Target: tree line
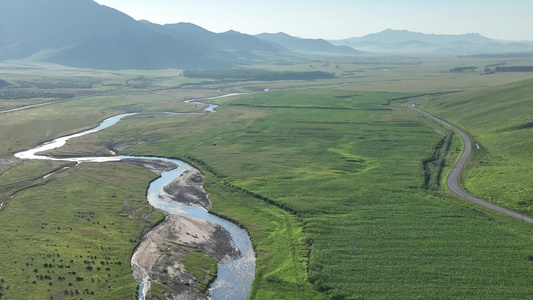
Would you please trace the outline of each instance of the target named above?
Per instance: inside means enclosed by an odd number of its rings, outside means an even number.
[[[495,72],[533,72],[533,66],[499,66],[494,69]]]
[[[469,66],[465,67],[457,67],[449,70],[452,72],[458,72],[469,71],[473,71],[477,69],[477,67],[473,66]]]
[[[21,91],[15,90],[8,89],[0,91],[0,100],[8,100],[31,99],[41,98],[52,99],[69,99],[74,97],[74,94],[60,93],[51,93],[39,91]]]
[[[231,80],[248,81],[252,80],[261,81],[292,80],[302,80],[325,79],[335,78],[335,74],[321,71],[304,71],[300,72],[294,71],[272,71],[252,69],[219,69],[217,70],[184,70],[183,75],[190,78],[207,78],[225,80]]]

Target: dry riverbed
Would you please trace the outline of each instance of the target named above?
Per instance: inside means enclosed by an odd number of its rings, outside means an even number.
[[[198,278],[188,271],[182,262],[184,256],[193,251],[200,250],[211,255],[219,264],[229,257],[238,255],[239,251],[227,231],[220,226],[209,222],[175,215],[167,214],[164,221],[147,233],[143,238],[132,261],[134,272],[134,277],[139,281],[143,281],[143,277],[148,276],[151,282],[157,282],[166,286],[165,295],[170,299],[209,299],[209,293],[199,291],[198,286]],[[196,169],[191,169],[165,187],[160,197],[167,200],[176,201],[188,205],[198,205],[207,209],[211,206],[207,192],[202,186],[203,178],[202,174]],[[127,161],[148,168],[154,171],[160,171],[169,167],[151,164],[145,161]],[[150,299],[149,293],[146,299]]]

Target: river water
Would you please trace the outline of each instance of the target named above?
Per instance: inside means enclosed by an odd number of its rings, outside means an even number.
[[[121,114],[104,120],[98,127],[43,143],[35,148],[14,154],[21,159],[33,159],[81,162],[108,162],[126,159],[159,160],[174,163],[177,167],[172,170],[162,173],[160,177],[151,183],[148,189],[147,196],[148,202],[156,208],[163,210],[169,213],[208,221],[219,225],[228,231],[240,251],[240,256],[226,259],[218,268],[217,278],[210,287],[211,296],[213,300],[226,299],[246,299],[255,275],[255,255],[249,235],[245,230],[234,224],[209,213],[202,207],[187,206],[161,199],[159,195],[164,186],[180,176],[193,167],[180,160],[157,157],[127,156],[85,157],[59,158],[37,155],[37,153],[58,148],[64,145],[67,140],[100,131],[117,124],[121,119],[136,114]],[[139,285],[139,299],[144,300],[149,284],[149,278],[145,274],[145,279]],[[186,100],[187,103],[204,104],[202,101],[225,97],[235,96],[240,94],[227,94],[220,96],[207,98]],[[215,112],[216,105],[209,104],[204,110],[208,112]],[[148,273],[142,270],[144,274]]]

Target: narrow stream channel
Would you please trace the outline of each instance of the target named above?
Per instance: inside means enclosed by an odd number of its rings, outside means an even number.
[[[116,124],[123,118],[134,114],[121,114],[104,120],[98,127],[43,143],[35,148],[14,154],[21,159],[33,159],[80,162],[108,162],[129,159],[156,160],[174,163],[177,167],[172,170],[162,173],[160,177],[151,183],[148,189],[147,200],[153,206],[169,213],[208,221],[220,225],[229,232],[233,240],[240,250],[241,256],[229,258],[219,266],[216,280],[212,284],[210,290],[212,299],[246,299],[255,275],[255,255],[249,235],[245,230],[234,224],[209,213],[204,208],[183,205],[176,202],[163,201],[159,196],[164,186],[180,176],[193,167],[180,160],[157,157],[127,156],[87,157],[65,158],[59,158],[37,155],[37,153],[58,148],[64,145],[67,140],[103,130]],[[226,97],[241,95],[240,92],[214,97],[187,100],[186,103],[208,105],[204,110],[208,112],[215,112],[216,105],[203,103],[202,101]],[[149,286],[149,279],[145,270],[146,275],[144,281],[139,284],[139,299],[144,300]]]

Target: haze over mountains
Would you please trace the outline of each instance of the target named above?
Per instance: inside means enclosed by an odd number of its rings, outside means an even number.
[[[342,40],[330,41],[333,45],[342,45],[356,48],[360,50],[372,52],[390,52],[448,54],[488,54],[510,52],[518,52],[533,51],[533,44],[526,42],[503,42],[485,37],[475,33],[471,33],[460,35],[450,35],[428,34],[413,32],[405,30],[396,30],[388,29],[381,32],[367,35],[362,37],[356,37]]]
[[[383,32],[362,37],[330,42],[322,39],[302,39],[282,33],[272,34],[265,33],[254,36],[233,31],[222,33],[214,33],[190,23],[183,23],[160,25],[144,21],[137,21],[123,13],[90,0],[1,0],[0,5],[0,61],[15,59],[28,59],[50,62],[68,66],[99,69],[151,69],[174,68],[222,68],[247,65],[261,60],[262,55],[283,55],[289,51],[311,54],[338,55],[362,55],[363,51],[396,52],[455,53],[461,54],[533,51],[533,45],[525,43],[504,43],[474,34],[455,36],[430,35],[401,31],[387,30]]]

